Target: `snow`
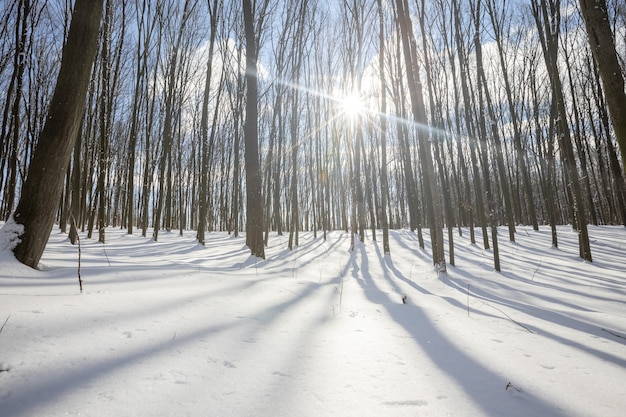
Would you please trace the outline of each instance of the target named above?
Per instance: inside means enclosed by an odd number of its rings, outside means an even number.
[[[515,243],[499,239],[503,273],[494,272],[491,252],[469,242],[469,230],[455,240],[456,267],[448,266],[448,274],[438,278],[427,250],[420,250],[415,234],[407,230],[391,231],[391,256],[382,255],[382,244],[368,239],[349,252],[349,233],[330,232],[326,241],[307,232],[300,235],[300,246],[293,251],[287,250],[287,236],[270,235],[266,261],[250,257],[244,239],[221,233],[208,234],[206,248],[196,243],[194,233],[161,232],[159,243],[109,227],[105,245],[81,235],[83,294],[78,287],[78,252],[65,235],[53,232],[38,272],[19,264],[5,247],[0,256],[0,350],[0,416],[438,416],[622,416],[626,407],[626,228],[590,227],[594,263],[582,262],[578,256],[577,235],[567,227],[559,228],[559,249],[550,247],[550,230],[519,227]]]

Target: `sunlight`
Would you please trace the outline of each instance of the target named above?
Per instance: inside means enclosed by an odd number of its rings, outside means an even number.
[[[349,118],[355,118],[361,115],[365,112],[366,108],[362,97],[356,92],[353,92],[343,96],[339,101],[341,107],[341,111]]]

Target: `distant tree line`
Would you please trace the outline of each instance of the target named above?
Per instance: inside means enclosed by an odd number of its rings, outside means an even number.
[[[334,2],[318,0],[102,0],[102,4],[81,0],[5,0],[0,7],[0,218],[7,221],[14,212],[27,233],[50,234],[23,221],[42,203],[32,199],[37,189],[27,186],[27,177],[58,177],[59,191],[47,205],[51,221],[72,237],[80,230],[106,243],[106,226],[120,227],[158,240],[160,231],[197,230],[198,241],[204,244],[207,231],[245,232],[252,255],[262,257],[271,232],[289,233],[289,248],[297,247],[300,230],[324,236],[330,229],[351,231],[353,241],[382,238],[385,253],[390,253],[389,228],[408,228],[416,233],[419,246],[425,247],[423,228],[429,228],[433,262],[441,271],[454,262],[454,236],[469,232],[471,241],[493,251],[495,270],[500,270],[497,227],[507,226],[509,240],[515,240],[516,225],[551,226],[553,246],[558,246],[557,225],[570,223],[579,234],[580,257],[592,261],[587,224],[626,224],[624,160],[626,153],[626,97],[624,87],[626,48],[626,7],[621,0],[345,0]],[[55,88],[59,90],[61,61],[73,47],[71,25],[81,7],[100,9],[96,47],[77,121],[67,133],[73,135],[61,173],[44,172],[36,148],[46,149],[49,157],[58,152],[43,140],[55,109]],[[41,253],[17,258],[35,267]]]

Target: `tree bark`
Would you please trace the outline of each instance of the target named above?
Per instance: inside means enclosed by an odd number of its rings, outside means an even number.
[[[379,65],[381,96],[380,121],[381,149],[381,202],[380,213],[383,237],[383,254],[390,254],[389,235],[389,225],[387,212],[389,187],[387,165],[387,89],[385,69],[385,41],[384,18],[382,0],[377,0],[378,13],[379,17]]]
[[[14,217],[16,223],[23,225],[24,229],[20,243],[14,248],[14,254],[19,261],[33,268],[37,267],[46,245],[53,225],[63,186],[64,179],[84,109],[85,100],[93,63],[96,54],[99,25],[102,16],[103,0],[76,0],[67,42],[63,49],[61,66],[47,120],[39,139]]]
[[[427,212],[431,234],[433,264],[438,268],[438,272],[446,273],[446,266],[445,262],[441,203],[436,180],[428,133],[424,133],[424,129],[419,129],[418,136],[420,155],[423,170]],[[427,125],[426,115],[421,83],[418,78],[420,73],[416,55],[415,40],[413,36],[411,20],[406,0],[396,0],[406,66],[414,121],[418,125]]]
[[[591,263],[592,260],[585,207],[580,184],[580,180],[573,147],[570,129],[568,122],[562,83],[560,76],[558,64],[558,42],[560,14],[560,0],[553,0],[549,2],[550,12],[546,3],[532,0],[533,13],[539,34],[546,65],[548,69],[554,104],[554,113],[559,145],[567,183],[567,188],[571,194],[571,206],[573,217],[572,223],[579,235],[579,256]],[[553,27],[552,22],[556,22],[556,27]]]
[[[261,189],[261,178],[258,145],[258,111],[257,107],[258,93],[257,66],[257,42],[254,25],[254,15],[251,0],[243,0],[243,8],[246,44],[246,117],[244,129],[245,141],[245,149],[244,154],[246,174],[246,211],[247,215],[246,242],[251,251],[251,255],[265,259],[263,233],[263,203]]]
[[[614,39],[608,15],[606,0],[580,0],[581,12],[584,20],[590,47],[598,68],[604,89],[606,101],[616,137],[622,156],[623,169],[626,169],[626,97],[624,77],[619,62]]]
[[[207,221],[208,199],[207,193],[208,189],[209,163],[209,146],[208,115],[209,99],[212,79],[213,57],[217,29],[218,17],[218,1],[214,0],[213,7],[209,2],[210,25],[211,31],[209,43],[209,54],[207,62],[205,82],[202,106],[201,123],[201,177],[199,195],[199,213],[197,233],[197,239],[200,244],[205,245],[205,231],[207,227]],[[216,102],[216,113],[218,107]]]

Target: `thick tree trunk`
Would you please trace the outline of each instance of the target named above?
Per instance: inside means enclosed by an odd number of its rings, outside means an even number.
[[[33,268],[37,266],[42,255],[54,222],[66,172],[82,117],[91,71],[97,48],[99,26],[102,15],[103,0],[76,0],[67,42],[63,49],[62,61],[58,79],[45,126],[42,132],[30,166],[28,177],[24,184],[20,201],[14,215],[15,222],[22,225],[24,229],[20,242],[14,249],[15,256],[21,262]]]
[[[263,233],[263,203],[261,189],[261,178],[258,145],[258,115],[257,102],[258,98],[257,61],[257,49],[252,5],[250,0],[243,0],[243,6],[246,43],[246,82],[247,86],[246,105],[246,119],[244,128],[245,140],[246,196],[246,212],[247,216],[246,241],[252,255],[265,259]]]

